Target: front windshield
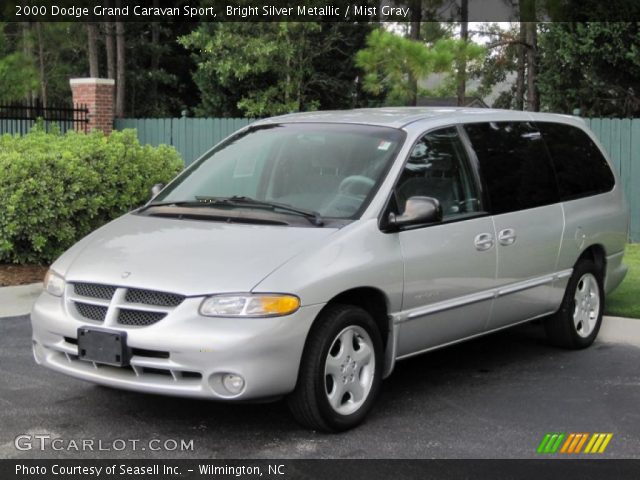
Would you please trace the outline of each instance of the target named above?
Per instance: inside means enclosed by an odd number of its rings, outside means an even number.
[[[364,209],[387,171],[405,136],[401,130],[360,125],[334,124],[293,123],[254,127],[242,132],[220,145],[184,172],[152,202],[187,202],[207,198],[246,197],[257,200],[277,203],[316,212],[327,218],[355,218]]]

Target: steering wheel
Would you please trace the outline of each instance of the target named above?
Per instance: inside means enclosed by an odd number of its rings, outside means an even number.
[[[339,193],[354,196],[366,196],[371,189],[375,184],[374,180],[368,177],[361,175],[351,175],[342,180],[338,188]]]

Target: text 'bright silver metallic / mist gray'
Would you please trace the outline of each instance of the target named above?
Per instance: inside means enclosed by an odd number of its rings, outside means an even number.
[[[395,361],[541,317],[551,343],[566,348],[585,348],[595,340],[602,320],[604,296],[621,282],[627,270],[622,261],[628,230],[628,208],[618,181],[599,143],[579,118],[558,115],[479,109],[389,108],[295,114],[258,121],[217,145],[159,192],[148,204],[108,224],[78,242],[53,264],[31,315],[34,357],[39,364],[70,376],[113,387],[152,393],[223,400],[260,400],[285,396],[297,421],[312,428],[339,432],[363,421]]]

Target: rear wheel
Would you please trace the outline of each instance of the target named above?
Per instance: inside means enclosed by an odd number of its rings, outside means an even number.
[[[353,427],[361,423],[371,408],[380,389],[382,364],[382,342],[379,330],[369,313],[359,307],[344,305],[330,305],[322,312],[310,334],[302,359],[297,386],[288,399],[289,406],[296,420],[303,425],[313,429],[327,431],[342,431]]]
[[[592,260],[583,259],[578,262],[569,281],[561,307],[557,313],[545,320],[545,327],[548,337],[552,344],[565,348],[578,349],[590,346],[597,336],[601,325],[604,305],[604,297],[602,273]]]

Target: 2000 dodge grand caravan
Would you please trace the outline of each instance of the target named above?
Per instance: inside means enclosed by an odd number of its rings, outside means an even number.
[[[295,418],[306,426],[335,432],[361,423],[397,360],[542,317],[551,343],[573,349],[590,346],[599,332],[605,295],[619,284],[627,271],[621,260],[628,229],[628,211],[620,186],[599,144],[580,119],[556,115],[491,110],[402,108],[295,114],[259,121],[226,139],[189,167],[144,206],[104,226],[77,243],[53,264],[31,315],[35,361],[61,373],[108,386],[153,393],[224,400],[269,399],[286,395]]]

